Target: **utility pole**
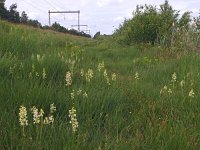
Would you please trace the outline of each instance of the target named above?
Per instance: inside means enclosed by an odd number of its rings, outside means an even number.
[[[51,26],[51,23],[50,18],[51,20],[50,15],[50,9],[48,13],[49,13],[49,26]]]
[[[49,10],[48,14],[49,12],[49,26],[51,26],[51,20],[50,22],[51,18],[50,17],[51,13],[77,13],[78,15],[78,31],[80,31],[80,10],[76,11],[51,11]]]
[[[78,11],[78,30],[80,33],[80,11]]]

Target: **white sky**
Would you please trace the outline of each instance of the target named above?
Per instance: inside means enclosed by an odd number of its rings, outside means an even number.
[[[88,29],[92,31],[91,32],[93,35],[100,30],[102,34],[112,34],[115,28],[118,28],[119,24],[123,22],[124,18],[130,18],[134,9],[135,9],[137,4],[146,4],[159,5],[165,2],[162,0],[140,0],[136,1],[132,0],[39,0],[41,1],[35,0],[6,0],[6,6],[8,9],[10,5],[17,2],[19,12],[25,11],[28,15],[30,19],[36,19],[42,23],[43,25],[48,24],[48,10],[55,11],[59,11],[80,10],[80,21],[82,25],[88,25]],[[173,7],[175,9],[180,10],[183,12],[188,10],[193,12],[193,15],[198,15],[200,7],[200,0],[169,0],[169,2]],[[51,20],[52,24],[55,21],[68,28],[72,25],[77,24],[77,14],[52,14]],[[86,30],[86,27],[81,27],[82,30]]]

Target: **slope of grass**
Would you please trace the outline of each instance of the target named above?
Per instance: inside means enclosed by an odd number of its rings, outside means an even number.
[[[156,48],[142,48],[130,47],[122,48],[110,43],[101,43],[88,39],[20,26],[12,25],[6,22],[0,21],[0,108],[1,112],[0,119],[0,149],[167,149],[200,149],[200,111],[199,92],[200,88],[199,84],[200,80],[200,55],[192,52],[177,52],[161,50]],[[30,110],[34,106],[43,109],[45,113],[39,124],[34,124],[32,114]],[[76,117],[79,125],[77,131],[73,132],[70,122],[69,111],[72,107],[76,109]],[[28,126],[20,126],[19,119],[19,108],[23,105],[27,110]],[[51,124],[47,125],[43,124],[44,117],[48,117],[50,113],[49,107],[53,102],[57,108],[53,116],[55,121]],[[65,76],[68,71],[72,74],[72,85],[66,86],[66,81]],[[104,62],[105,66],[99,71],[98,65]],[[91,76],[91,69],[93,73],[88,82],[88,71]],[[117,76],[116,82],[114,78],[114,72]]]

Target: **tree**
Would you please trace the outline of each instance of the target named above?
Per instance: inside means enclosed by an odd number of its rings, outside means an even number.
[[[20,22],[20,18],[19,13],[16,9],[17,9],[17,4],[12,4],[10,7],[9,13],[8,16],[8,20],[14,22],[19,23]]]
[[[31,19],[29,20],[28,20],[27,24],[34,27],[41,28],[42,27],[41,23],[37,20],[33,20]]]
[[[166,0],[164,4],[160,5],[160,21],[161,25],[160,26],[158,35],[159,37],[158,39],[160,43],[164,44],[166,46],[170,46],[172,41],[171,40],[173,36],[173,32],[174,28],[178,23],[178,21],[179,11],[174,10],[170,4],[169,6],[169,2]]]
[[[64,27],[59,24],[59,23],[56,22],[53,24],[52,25],[53,30],[60,32],[66,33],[68,30]]]
[[[191,15],[190,17],[191,12],[185,12],[181,17],[178,22],[178,27],[181,28],[186,28],[184,29],[189,30],[191,19]]]
[[[7,19],[8,15],[8,12],[6,8],[5,7],[5,0],[0,0],[0,20],[2,18],[3,19]]]
[[[26,13],[24,12],[26,11],[23,11],[20,18],[20,22],[23,23],[27,23],[28,21],[28,17]]]
[[[101,34],[102,33],[98,32],[94,35],[93,39],[98,39],[98,38]]]

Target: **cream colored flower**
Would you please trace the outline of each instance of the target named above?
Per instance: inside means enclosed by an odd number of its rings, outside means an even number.
[[[41,59],[41,58],[39,54],[37,54],[36,56],[38,63]]]
[[[107,71],[105,68],[104,73],[104,77],[106,78],[108,76]]]
[[[53,124],[54,122],[54,118],[52,114],[51,116],[49,116],[48,120],[49,118],[49,124]]]
[[[171,89],[169,89],[169,92],[168,91],[168,87],[165,85],[162,89],[161,87],[160,94],[167,92],[168,92],[169,94],[171,91]]]
[[[177,80],[177,74],[174,72],[172,76],[172,78],[171,82],[176,82]]]
[[[104,64],[104,62],[100,63],[99,62],[97,69],[100,73],[103,68],[104,70],[105,65]]]
[[[75,94],[73,89],[72,92],[70,94],[72,101],[75,97]]]
[[[49,122],[49,118],[47,117],[45,117],[43,123],[46,125],[51,124]]]
[[[107,70],[105,68],[104,72],[104,76],[108,85],[112,85],[110,83],[110,80],[108,76]]]
[[[83,97],[84,98],[88,98],[88,96],[86,92],[84,92]]]
[[[112,81],[116,81],[117,77],[117,76],[114,72],[112,75]]]
[[[93,70],[91,69],[87,69],[89,70],[85,73],[86,81],[89,82],[90,82],[93,77]]]
[[[194,90],[192,88],[191,91],[189,93],[189,97],[194,98],[195,96]]]
[[[35,73],[36,77],[39,77],[40,76],[38,72]]]
[[[170,89],[168,89],[168,93],[171,94],[174,92]]]
[[[185,81],[183,79],[180,83],[181,88],[183,88],[184,84],[185,86]]]
[[[50,113],[54,113],[56,111],[56,107],[53,102],[50,106]]]
[[[51,116],[47,117],[46,116],[43,122],[45,125],[53,124],[54,122],[54,118],[52,114]]]
[[[28,124],[27,116],[27,112],[26,107],[22,106],[20,106],[19,111],[19,121],[21,126],[27,126]]]
[[[80,88],[77,92],[78,97],[80,94],[81,96],[82,91]]]
[[[33,123],[35,124],[39,124],[40,122],[40,113],[39,113],[37,108],[34,106],[31,108],[31,111],[33,115]]]
[[[139,80],[139,73],[137,71],[135,74],[135,79],[138,80]]]
[[[65,79],[66,81],[66,86],[70,86],[72,83],[72,79],[71,74],[72,73],[68,72],[67,71]]]
[[[84,70],[82,68],[80,74],[83,78],[84,74]]]
[[[79,125],[78,124],[77,118],[76,115],[76,110],[73,106],[71,110],[69,110],[69,112],[70,122],[69,122],[72,126],[72,130],[74,134],[77,130]]]

